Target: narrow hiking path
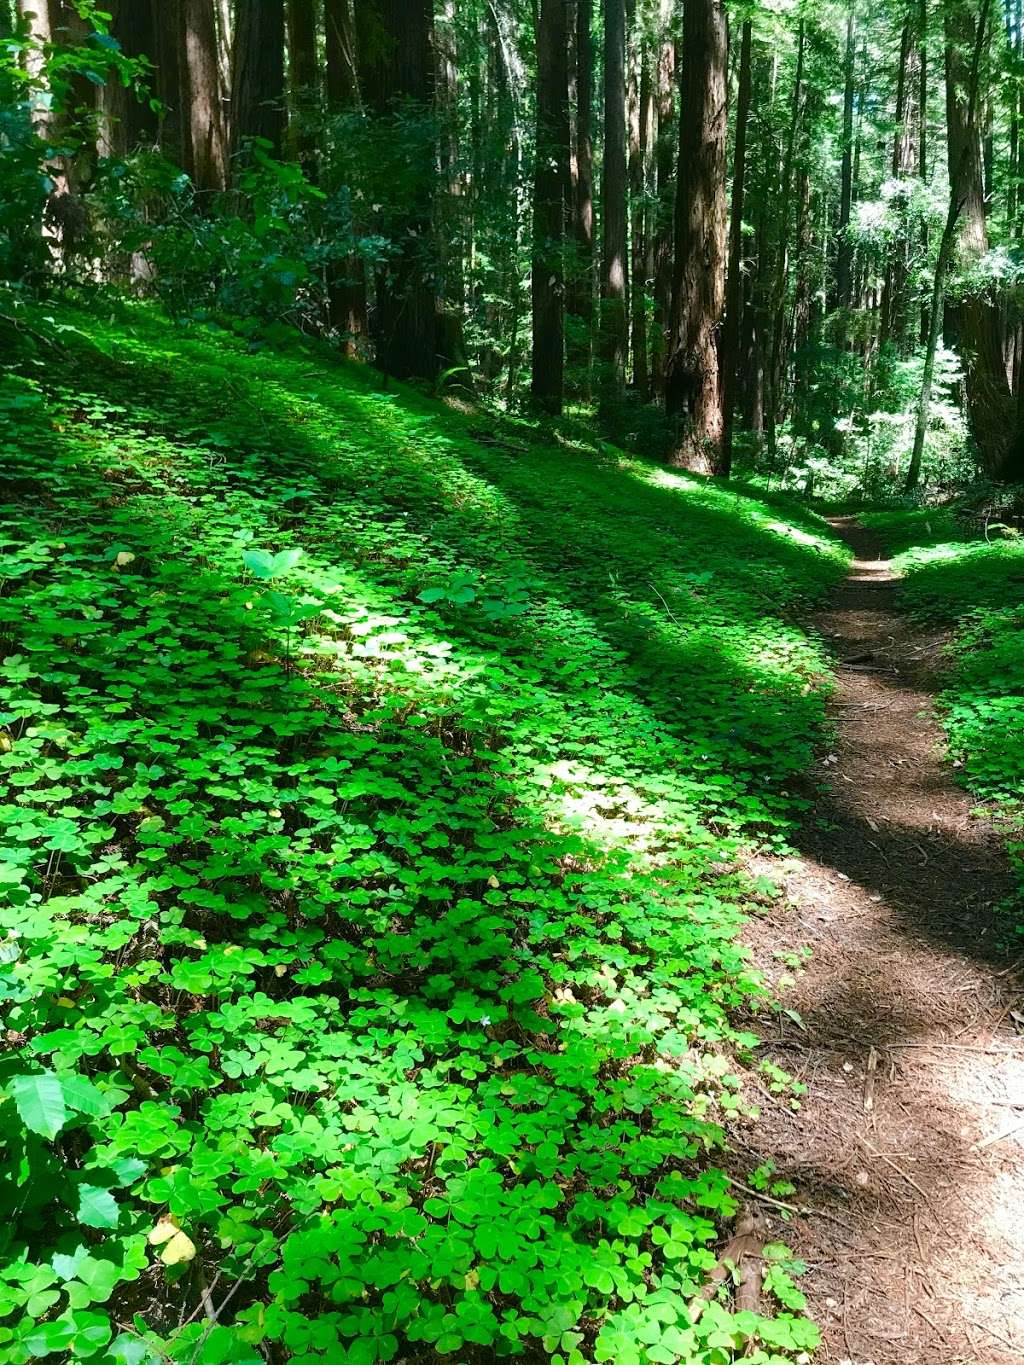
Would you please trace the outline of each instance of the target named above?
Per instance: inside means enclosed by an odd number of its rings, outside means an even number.
[[[799,1113],[767,1101],[751,1138],[751,1158],[771,1160],[821,1214],[798,1219],[782,1234],[809,1266],[803,1287],[825,1336],[820,1359],[864,1365],[1019,1365],[1024,1356],[1024,1041],[1014,1025],[1024,967],[1001,949],[993,908],[1014,887],[997,829],[972,815],[973,799],[955,784],[931,707],[944,640],[916,629],[895,607],[895,578],[876,538],[850,518],[832,522],[857,556],[848,577],[816,624],[835,649],[839,662],[834,747],[824,758],[826,783],[799,837],[800,856],[766,866],[792,906],[755,931],[755,949],[778,976],[778,953],[810,942],[814,955],[783,996],[798,1021],[782,1015],[765,1053],[808,1087]]]

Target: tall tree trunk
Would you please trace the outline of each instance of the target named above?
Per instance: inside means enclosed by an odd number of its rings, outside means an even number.
[[[465,254],[462,156],[459,116],[459,56],[456,31],[456,0],[441,0],[435,17],[436,105],[440,127],[440,169],[444,186],[438,203],[440,239],[438,245],[438,261],[442,276],[441,293],[456,317],[461,319],[465,305]]]
[[[220,84],[216,17],[213,0],[182,0],[184,102],[187,113],[189,168],[195,187],[202,192],[215,192],[225,189],[227,176],[227,143]]]
[[[778,214],[780,222],[778,246],[774,264],[774,279],[769,298],[769,306],[771,314],[769,352],[765,369],[765,421],[769,453],[773,462],[776,454],[777,426],[781,415],[784,373],[785,303],[788,279],[790,211],[796,141],[802,115],[805,56],[806,52],[806,23],[801,19],[798,29],[797,57],[789,125],[781,177],[781,194]]]
[[[929,165],[928,120],[929,91],[928,32],[928,0],[919,0],[918,17],[918,128],[919,132],[918,151],[918,174],[923,189],[927,186]],[[921,343],[926,343],[929,335],[928,304],[922,300],[920,337]],[[921,255],[926,258],[928,253],[929,235],[927,221],[923,218],[921,228]]]
[[[153,0],[154,44],[152,55],[155,67],[154,92],[161,107],[158,132],[159,147],[165,157],[179,166],[184,166],[189,156],[187,124],[187,111],[185,105],[186,80],[184,70],[182,0]]]
[[[937,350],[940,333],[946,273],[954,257],[958,235],[962,237],[965,229],[976,238],[979,226],[963,222],[972,198],[981,201],[982,234],[984,230],[984,204],[979,193],[981,174],[977,111],[980,67],[991,0],[983,0],[977,22],[972,12],[954,15],[948,7],[944,16],[946,38],[947,122],[950,190],[949,204],[934,273],[922,383],[916,414],[915,439],[905,485],[907,493],[915,490],[920,480]],[[962,82],[969,69],[963,43],[969,38],[972,50],[967,83]],[[1017,458],[1021,455],[1018,441]],[[977,215],[977,204],[972,211]]]
[[[270,144],[271,155],[277,156],[281,154],[284,128],[284,47],[285,27],[284,0],[236,0],[232,61],[231,109],[231,144],[233,156],[237,156],[247,139],[260,138]]]
[[[109,80],[99,92],[105,119],[103,154],[122,158],[140,145],[154,145],[157,139],[158,121],[148,99],[138,99],[117,80]],[[113,13],[111,32],[119,43],[125,56],[132,58],[143,56],[153,60],[155,49],[154,17],[151,2],[139,3],[135,0],[122,0],[112,7]]]
[[[620,395],[624,381],[627,338],[627,170],[626,123],[626,29],[624,0],[604,0],[604,146],[602,169],[601,347],[603,399],[613,401]]]
[[[357,68],[355,27],[351,0],[324,0],[326,75],[328,106],[332,114],[357,108],[359,98]]]
[[[325,0],[326,80],[328,112],[335,116],[356,111],[359,103],[356,32],[351,0]],[[355,254],[330,261],[327,270],[328,317],[330,324],[340,336],[343,351],[350,358],[358,358],[367,329],[367,287],[365,262]],[[344,219],[338,226],[348,234],[355,230],[353,201],[349,194]]]
[[[721,467],[723,413],[717,342],[724,301],[726,246],[725,153],[727,117],[727,26],[723,0],[686,0],[684,12],[682,94],[676,212],[676,256],[672,307],[671,346],[666,387],[666,411],[681,418],[682,428],[672,454],[672,462],[696,471],[714,473]]]
[[[671,36],[666,35],[660,46],[656,79],[655,109],[657,125],[657,136],[654,149],[654,162],[657,205],[652,235],[654,240],[654,311],[651,356],[651,397],[663,394],[668,350],[668,329],[671,310],[672,268],[673,257],[675,130],[677,91],[675,75],[676,63],[675,44]],[[661,29],[665,33],[671,15],[670,0],[661,0]]]
[[[982,0],[980,15],[968,0],[949,0],[945,13],[947,136],[951,199],[959,205],[954,258],[963,270],[978,262],[988,250],[988,237],[976,70],[969,76],[971,51],[980,63],[990,0]],[[1001,313],[989,295],[975,290],[949,309],[962,352],[969,422],[984,470],[993,478],[1024,477],[1024,445],[1021,441],[1003,359]]]
[[[568,33],[566,0],[540,0],[537,31],[536,163],[535,167],[532,279],[533,338],[531,392],[536,402],[551,413],[561,413],[564,390],[564,342],[566,214],[569,183],[570,136],[568,97]]]
[[[721,364],[723,395],[723,440],[720,472],[727,477],[731,473],[734,417],[738,374],[743,299],[742,262],[742,226],[745,196],[747,131],[752,87],[752,21],[747,17],[742,25],[735,121],[735,134],[728,266],[724,323],[721,353]]]
[[[94,141],[71,137],[72,150],[66,150],[69,138],[80,126],[78,120],[95,112],[97,87],[79,74],[71,74],[65,104],[59,108],[46,108],[40,100],[34,110],[33,124],[47,144],[50,155],[46,168],[51,185],[43,213],[42,234],[50,251],[53,264],[68,272],[77,253],[81,250],[88,226],[88,218],[82,195],[94,176],[97,150]],[[84,44],[88,39],[90,29],[69,0],[18,0],[21,19],[38,44],[61,47]],[[41,52],[33,52],[29,57],[31,74],[41,73],[44,59]]]
[[[593,108],[594,86],[592,26],[593,18],[593,0],[577,0],[575,8],[574,67],[571,76],[571,91],[573,99],[572,142],[570,163],[571,195],[569,207],[571,254],[566,298],[567,310],[576,322],[571,350],[573,364],[584,369],[590,362],[590,331],[593,320],[594,270],[593,139]]]
[[[836,300],[838,308],[850,308],[852,300],[852,274],[853,246],[848,234],[852,209],[854,170],[854,137],[853,133],[855,72],[855,35],[852,4],[847,19],[844,77],[843,128],[841,178],[836,277]]]
[[[295,156],[310,181],[317,180],[316,123],[320,110],[317,50],[317,20],[316,7],[312,0],[287,0],[287,24],[289,63],[289,101],[288,120],[289,140]]]
[[[440,369],[440,352],[446,348],[440,334],[440,312],[435,283],[436,272],[430,246],[434,241],[434,166],[412,167],[415,179],[405,220],[395,227],[395,247],[389,270],[380,274],[377,283],[377,365],[387,373],[402,380],[414,376],[434,380]],[[426,115],[433,108],[434,76],[432,43],[433,9],[431,0],[376,0],[375,18],[378,31],[365,45],[360,43],[360,83],[366,102],[381,119],[394,115],[396,101],[410,102]],[[361,0],[357,15],[363,21],[367,0]]]
[[[906,292],[909,268],[908,253],[909,243],[905,229],[907,202],[906,195],[900,192],[894,206],[899,216],[900,229],[892,245],[886,265],[879,338],[880,348],[892,341],[901,352],[906,341]],[[913,164],[908,92],[913,41],[913,19],[908,8],[902,27],[896,89],[895,118],[891,171],[894,180],[900,184],[911,174]]]
[[[651,231],[650,206],[653,196],[651,147],[654,122],[654,95],[649,55],[645,44],[641,43],[635,55],[633,83],[636,89],[635,116],[631,113],[630,130],[630,183],[633,202],[631,245],[631,344],[633,385],[640,396],[646,396],[649,385],[649,371],[647,325],[647,298],[653,275],[653,235]]]

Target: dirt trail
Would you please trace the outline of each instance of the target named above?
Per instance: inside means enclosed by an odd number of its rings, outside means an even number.
[[[814,956],[783,997],[803,1023],[781,1016],[763,1052],[809,1087],[797,1114],[766,1096],[747,1156],[752,1162],[768,1158],[797,1186],[799,1199],[831,1216],[799,1217],[779,1232],[809,1265],[803,1286],[826,1338],[819,1360],[857,1365],[1020,1365],[1024,1360],[1024,1040],[1016,1027],[1024,965],[1003,954],[992,909],[1013,887],[998,831],[971,814],[972,799],[955,784],[931,708],[943,641],[914,628],[896,609],[893,575],[873,536],[848,518],[833,523],[857,554],[849,577],[817,624],[840,658],[834,750],[824,759],[826,784],[798,842],[801,857],[762,865],[784,888],[792,907],[756,927],[754,950],[778,978],[778,952],[812,944]]]

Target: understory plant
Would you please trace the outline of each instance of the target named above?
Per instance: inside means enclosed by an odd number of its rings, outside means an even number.
[[[738,1199],[721,1162],[730,1124],[747,1111],[737,1069],[757,1043],[730,1020],[761,988],[735,938],[752,894],[735,858],[752,841],[781,846],[798,804],[791,783],[808,764],[824,713],[824,658],[793,618],[841,573],[845,558],[821,521],[603,449],[522,445],[299,344],[258,355],[223,332],[178,329],[138,308],[98,316],[66,308],[21,329],[17,361],[4,372],[0,443],[11,494],[2,518],[0,976],[8,1047],[0,1071],[0,1358],[148,1362],[545,1358],[557,1362],[792,1362],[817,1341],[783,1251],[776,1253],[761,1313],[734,1313],[727,1294],[690,1313]]]

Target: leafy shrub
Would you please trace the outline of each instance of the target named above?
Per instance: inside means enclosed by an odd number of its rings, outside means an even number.
[[[1024,542],[1014,527],[999,524],[985,532],[1000,539],[987,539],[953,519],[950,512],[918,512],[917,520],[936,517],[935,544],[905,552],[896,562],[906,573],[903,595],[910,609],[923,619],[957,627],[953,647],[953,668],[941,699],[951,752],[965,784],[1010,821],[1010,850],[1024,877],[1024,664]],[[1024,931],[1023,905],[1014,909],[1019,930]],[[938,535],[958,527],[956,539],[939,540]]]

